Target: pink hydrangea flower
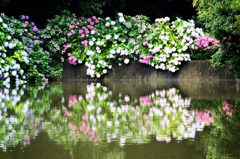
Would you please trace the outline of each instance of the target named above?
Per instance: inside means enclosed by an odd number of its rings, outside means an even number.
[[[89,18],[86,20],[89,22],[91,22],[91,19]]]
[[[77,61],[78,60],[74,57],[69,57],[68,59],[70,64],[74,65],[78,64],[76,63]]]
[[[83,30],[79,30],[79,34],[82,34],[83,32]]]
[[[92,16],[93,20],[96,20],[97,19],[96,16]]]
[[[74,25],[71,25],[70,28],[73,29],[74,27]]]

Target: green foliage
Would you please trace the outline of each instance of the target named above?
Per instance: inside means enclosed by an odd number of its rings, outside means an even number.
[[[221,51],[215,53],[212,58],[211,63],[214,68],[223,66],[228,65],[230,68],[230,72],[234,74],[236,78],[240,78],[240,71],[239,67],[240,63],[240,25],[240,0],[203,0],[205,1],[200,0],[193,0],[193,7],[197,7],[198,13],[198,17],[205,25],[205,27],[211,31],[210,33],[216,37],[221,43]]]
[[[66,10],[64,10],[60,15],[56,15],[55,18],[47,20],[48,22],[48,23],[45,28],[41,30],[42,34],[41,37],[44,41],[45,48],[46,46],[47,48],[45,49],[49,49],[50,52],[53,57],[60,60],[63,49],[63,44],[66,43],[67,39],[67,34],[70,28],[70,25],[76,24],[77,20],[77,18],[75,14],[70,14],[70,12]]]

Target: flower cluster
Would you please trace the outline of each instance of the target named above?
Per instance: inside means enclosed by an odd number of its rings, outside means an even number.
[[[109,69],[111,69],[113,65],[118,63],[120,67],[122,62],[128,64],[131,59],[137,60],[141,63],[147,64],[158,69],[167,70],[174,72],[178,70],[178,67],[182,61],[189,61],[191,60],[189,52],[189,48],[194,48],[194,43],[196,38],[205,36],[201,28],[195,28],[194,20],[184,21],[178,18],[178,19],[170,23],[170,18],[167,17],[156,20],[155,24],[151,25],[147,22],[149,18],[141,15],[134,16],[136,17],[125,16],[121,13],[118,13],[117,21],[113,21],[108,17],[104,19],[94,17],[91,18],[80,20],[76,24],[69,26],[69,32],[67,33],[68,39],[68,43],[63,45],[65,51],[68,56],[69,63],[73,65],[84,63],[88,68],[86,74],[93,78],[95,77],[100,78],[102,75],[107,73]],[[210,41],[214,43],[216,42]]]
[[[133,42],[128,43],[128,38],[126,34],[128,32],[127,28],[128,24],[127,23],[125,27],[125,20],[123,15],[119,14],[119,21],[114,21],[107,17],[103,19],[94,16],[90,18],[86,19],[82,19],[77,22],[73,25],[69,25],[69,31],[67,34],[69,43],[63,45],[65,53],[67,53],[70,64],[76,65],[78,63],[80,64],[84,62],[87,67],[87,75],[90,75],[92,77],[101,77],[101,75],[106,74],[110,68],[111,69],[113,64],[123,62],[127,65],[133,56]]]
[[[197,59],[201,60],[202,59],[211,59],[211,56],[218,51],[222,50],[221,49],[220,42],[217,40],[208,36],[204,36],[206,37],[200,37],[196,39],[194,45],[194,49],[196,53],[194,53],[194,57]]]
[[[42,29],[41,32],[42,32],[41,37],[43,39],[44,43],[45,46],[51,51],[52,55],[57,57],[55,58],[60,60],[64,47],[63,49],[62,45],[67,42],[67,36],[69,29],[70,26],[77,23],[77,18],[75,14],[71,14],[67,11],[65,10],[60,14],[62,15],[56,15],[55,18],[51,19],[49,19],[46,28]]]
[[[27,82],[27,81],[32,80],[36,82],[36,83],[40,83],[44,85],[48,83],[48,79],[49,75],[56,73],[55,69],[49,66],[51,59],[49,53],[43,50],[40,45],[44,42],[40,40],[40,36],[41,32],[33,22],[28,22],[29,16],[21,16],[19,20],[12,18],[8,17],[2,13],[0,17],[1,17],[0,28],[0,36],[1,40],[0,45],[0,62],[1,60],[0,67],[0,85],[4,85],[8,87],[10,86],[10,82],[15,80],[16,85],[22,84]]]

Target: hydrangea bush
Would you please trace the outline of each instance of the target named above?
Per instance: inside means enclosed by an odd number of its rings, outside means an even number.
[[[0,85],[5,85],[9,87],[11,81],[15,80],[16,85],[22,84],[28,81],[35,81],[35,83],[40,83],[44,85],[48,82],[48,78],[53,75],[60,75],[61,70],[57,70],[49,66],[51,59],[48,51],[44,51],[40,44],[44,43],[40,39],[39,41],[41,33],[35,24],[28,21],[29,17],[27,16],[21,16],[21,19],[18,20],[13,17],[9,17],[1,13],[0,20],[0,36],[1,40],[0,45],[0,60],[1,62],[0,67],[1,71],[0,78]]]
[[[52,52],[52,55],[56,56],[57,59],[60,59],[61,57],[62,52],[64,48],[62,47],[67,41],[67,34],[70,26],[77,23],[77,18],[75,14],[70,14],[68,11],[64,10],[61,15],[56,15],[55,18],[47,20],[48,22],[48,23],[45,28],[41,30],[42,34],[41,33],[41,38],[44,42],[44,46],[45,46],[47,50],[48,48],[51,54]]]
[[[67,43],[63,45],[64,49],[64,54],[63,56],[69,60],[70,64],[75,65],[83,63],[88,67],[86,74],[93,78],[95,77],[99,78],[104,74],[106,74],[113,65],[118,63],[120,67],[122,63],[128,64],[131,59],[153,66],[157,69],[168,70],[172,72],[178,71],[182,61],[190,61],[191,57],[189,53],[189,49],[195,49],[195,40],[200,37],[204,38],[205,36],[201,28],[195,28],[194,20],[185,21],[178,18],[174,21],[170,22],[170,18],[167,17],[159,19],[153,24],[148,23],[148,18],[141,15],[134,16],[136,17],[125,16],[121,13],[118,13],[117,20],[113,20],[108,17],[104,19],[93,16],[92,18],[78,20],[80,21],[75,24],[70,26],[69,32],[67,34]]]
[[[211,56],[216,53],[216,52],[221,50],[220,42],[217,40],[209,36],[204,36],[206,37],[200,37],[195,40],[194,47],[195,45],[194,49],[196,53],[194,53],[194,57],[197,59],[202,60],[211,59]]]

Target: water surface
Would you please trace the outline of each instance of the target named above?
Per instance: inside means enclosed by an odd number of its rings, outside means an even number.
[[[146,81],[92,82],[86,82],[66,81],[62,83],[51,84],[47,88],[32,86],[27,86],[9,89],[1,88],[0,93],[0,159],[16,158],[31,159],[79,158],[120,159],[134,158],[138,159],[155,158],[170,158],[174,159],[185,158],[240,158],[240,119],[239,115],[240,89],[239,81],[163,81]]]

